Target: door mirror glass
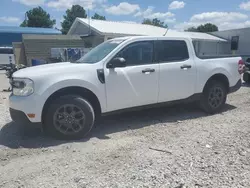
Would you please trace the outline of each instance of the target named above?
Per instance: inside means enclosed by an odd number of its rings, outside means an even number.
[[[108,62],[106,67],[110,69],[115,68],[122,67],[126,67],[126,60],[124,58],[120,57],[115,57],[117,58],[113,58],[109,63]]]

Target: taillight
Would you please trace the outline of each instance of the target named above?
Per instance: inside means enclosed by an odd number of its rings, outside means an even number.
[[[239,74],[242,74],[244,71],[245,65],[243,60],[241,60],[243,59],[239,60],[238,65],[238,70]]]

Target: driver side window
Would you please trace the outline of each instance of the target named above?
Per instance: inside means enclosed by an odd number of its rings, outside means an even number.
[[[153,41],[144,41],[142,42],[137,42],[130,44],[117,54],[116,57],[121,57],[125,59],[126,61],[126,65],[128,66],[141,65],[148,64],[152,64],[153,60]]]

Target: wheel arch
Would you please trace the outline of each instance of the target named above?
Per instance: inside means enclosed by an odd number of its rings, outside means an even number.
[[[228,77],[224,74],[220,73],[216,73],[218,74],[215,74],[209,78],[203,88],[203,93],[205,89],[209,83],[213,80],[223,82],[221,83],[225,84],[227,91],[228,93],[229,91],[229,81]]]
[[[70,86],[68,87],[62,88],[56,91],[49,96],[45,102],[42,111],[42,122],[44,122],[44,116],[45,116],[50,103],[57,98],[67,95],[78,95],[82,97],[88,101],[92,106],[97,117],[101,115],[102,110],[101,109],[101,105],[99,100],[97,96],[90,90],[84,87],[76,86]]]

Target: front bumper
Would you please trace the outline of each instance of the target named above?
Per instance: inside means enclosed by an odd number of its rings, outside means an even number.
[[[241,88],[242,84],[242,80],[240,79],[236,84],[236,85],[229,88],[229,93],[232,93],[237,91]]]
[[[31,122],[25,114],[24,112],[10,108],[9,110],[11,118],[14,122],[16,122],[26,124],[31,123]]]
[[[35,94],[33,94],[31,95],[26,97],[22,97],[18,96],[10,95],[9,100],[9,108],[12,109],[12,114],[22,114],[19,112],[22,112],[28,120],[33,123],[39,123],[41,122],[41,118],[42,110],[44,102],[43,103],[42,97]],[[28,114],[35,114],[35,116],[34,118],[30,118],[26,115]],[[16,121],[15,119],[20,119],[15,117],[17,116],[15,115],[13,115],[13,120]],[[22,117],[24,116],[22,115],[17,115]],[[16,112],[13,112],[14,111]]]

